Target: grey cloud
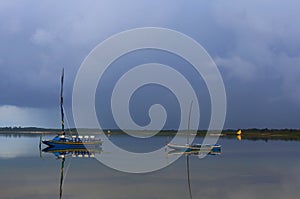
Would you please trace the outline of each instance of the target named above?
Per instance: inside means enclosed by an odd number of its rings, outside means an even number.
[[[219,2],[215,10],[215,17],[217,22],[222,28],[229,29],[234,37],[234,45],[226,55],[215,56],[217,64],[231,75],[234,74],[242,80],[247,78],[253,81],[262,81],[266,80],[279,81],[281,85],[278,89],[278,93],[282,96],[289,99],[293,103],[300,100],[299,95],[299,63],[300,50],[299,46],[300,42],[298,38],[300,31],[299,19],[300,15],[296,8],[300,6],[300,3],[296,1],[289,1],[284,3],[281,1],[266,1],[262,2],[258,1],[250,2],[230,1]]]
[[[66,67],[65,89],[66,105],[70,107],[73,82],[77,71],[85,56],[100,42],[114,34],[131,28],[149,26],[160,26],[174,29],[189,35],[203,45],[215,60],[223,76],[229,102],[227,127],[249,127],[257,125],[263,127],[268,125],[279,127],[300,127],[295,118],[299,118],[300,104],[299,72],[300,58],[300,23],[299,2],[295,0],[282,1],[278,0],[254,1],[219,0],[215,1],[192,1],[188,2],[174,1],[151,1],[147,2],[133,1],[129,4],[124,1],[95,2],[87,1],[80,3],[69,1],[60,2],[50,1],[41,2],[35,0],[31,1],[0,1],[0,8],[0,105],[13,105],[21,107],[53,108],[57,107],[59,90],[59,77],[62,66]],[[283,116],[290,111],[295,110],[290,119]],[[240,116],[241,112],[247,112],[251,115]],[[259,115],[253,120],[253,114]],[[274,117],[268,118],[266,113]]]
[[[246,80],[251,81],[253,81],[253,78],[254,80],[257,73],[256,66],[253,64],[239,57],[235,56],[224,59],[226,58],[216,57],[214,60],[218,66],[223,67],[224,67],[227,72],[228,70],[228,78],[235,78],[242,81]]]
[[[55,38],[54,37],[52,34],[42,29],[37,29],[35,33],[32,35],[31,40],[34,43],[38,45],[44,45],[51,44]]]

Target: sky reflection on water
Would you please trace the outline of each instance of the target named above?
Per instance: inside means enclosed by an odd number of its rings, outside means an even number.
[[[298,198],[300,191],[300,176],[299,172],[300,160],[299,155],[300,143],[289,141],[256,141],[220,139],[218,143],[222,145],[222,154],[217,156],[208,156],[204,159],[190,156],[191,187],[193,198],[227,199],[242,198],[270,198],[274,199],[289,198]],[[65,169],[66,174],[63,189],[63,198],[99,198],[138,199],[143,198],[147,199],[162,198],[172,199],[181,198],[189,198],[186,168],[186,158],[183,156],[173,164],[162,170],[146,174],[127,174],[113,170],[99,163],[96,159],[88,158],[66,158]],[[59,182],[61,161],[52,154],[43,153],[43,159],[40,158],[38,149],[39,137],[23,137],[19,138],[0,136],[0,143],[0,198],[22,198],[26,199],[45,198],[59,198]],[[130,144],[124,136],[116,136],[111,139]],[[165,137],[156,137],[150,142],[164,142]]]

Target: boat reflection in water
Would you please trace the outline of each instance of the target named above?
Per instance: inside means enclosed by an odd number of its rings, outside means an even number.
[[[102,150],[101,146],[97,147],[90,148],[82,147],[81,148],[79,147],[76,148],[72,147],[69,148],[65,146],[59,147],[60,146],[57,146],[53,147],[48,147],[42,150],[42,152],[49,153],[51,153],[57,157],[57,159],[61,159],[60,181],[59,190],[59,199],[62,199],[63,189],[64,172],[65,162],[66,158],[94,158],[96,154],[100,154],[102,151]]]
[[[99,146],[100,147],[86,148],[83,147],[79,148],[75,148],[57,147],[48,147],[42,150],[43,152],[50,153],[54,154],[58,159],[69,157],[75,157],[79,158],[83,157],[88,158],[94,158],[96,153],[100,153],[102,152],[102,148]]]
[[[175,150],[177,149],[172,150],[167,153],[167,156],[176,155],[184,155],[186,158],[186,166],[187,174],[188,188],[189,198],[191,199],[193,198],[192,194],[190,178],[190,156],[193,156],[204,157],[207,155],[213,156],[217,155],[221,155],[221,147],[220,145],[216,145],[219,147],[213,148],[207,147],[203,147],[201,151],[201,147],[199,150],[185,151],[179,149]]]

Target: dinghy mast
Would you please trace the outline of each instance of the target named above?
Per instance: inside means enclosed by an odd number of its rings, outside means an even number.
[[[193,104],[193,100],[192,99],[189,110],[188,125],[188,130],[187,141],[187,145],[190,145],[189,141],[190,131],[190,125],[191,113]]]

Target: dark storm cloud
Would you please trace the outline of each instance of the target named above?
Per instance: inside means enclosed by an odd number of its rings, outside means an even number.
[[[121,2],[112,2],[108,3],[100,2],[96,3],[89,1],[79,4],[72,1],[58,2],[47,1],[42,3],[39,1],[26,1],[22,2],[14,1],[2,1],[0,4],[0,40],[1,44],[0,49],[0,65],[1,69],[0,80],[1,81],[0,88],[2,92],[0,99],[0,104],[11,104],[19,106],[35,106],[39,107],[48,106],[54,102],[54,98],[57,94],[56,90],[59,86],[59,78],[62,65],[66,67],[66,76],[67,90],[71,90],[72,86],[72,82],[75,77],[76,72],[84,58],[97,44],[109,36],[120,31],[133,27],[139,26],[145,23],[149,25],[153,22],[167,19],[168,12],[159,8],[155,8],[155,14],[150,11],[138,9],[144,5],[131,6]],[[147,4],[152,8],[156,7],[158,2]],[[137,16],[142,15],[142,19]]]
[[[77,70],[85,57],[97,44],[115,33],[132,28],[147,26],[158,26],[175,29],[189,35],[205,47],[216,62],[223,76],[228,98],[228,106],[226,128],[255,127],[291,127],[300,128],[298,120],[300,113],[300,47],[300,25],[299,2],[291,0],[285,1],[274,0],[262,1],[236,1],[232,0],[224,1],[151,1],[147,2],[133,1],[129,4],[124,1],[97,2],[87,1],[83,3],[76,3],[72,1],[55,2],[51,1],[0,1],[0,106],[9,105],[45,109],[55,109],[58,103],[59,87],[59,79],[62,65],[66,70],[66,85],[65,89],[66,103],[70,108],[72,87]]]
[[[229,109],[228,116],[232,121],[232,125],[236,126],[241,125],[247,127],[255,126],[262,127],[270,127],[279,128],[287,126],[292,127],[299,127],[298,121],[300,108],[300,87],[298,86],[300,82],[300,41],[297,37],[300,33],[300,23],[298,19],[297,7],[299,7],[299,2],[295,1],[289,1],[239,2],[235,1],[234,4],[227,4],[221,3],[216,11],[216,20],[221,27],[231,32],[234,37],[234,44],[229,50],[226,55],[219,55],[215,56],[215,61],[224,72],[225,83],[227,82],[227,92],[229,99]]]

